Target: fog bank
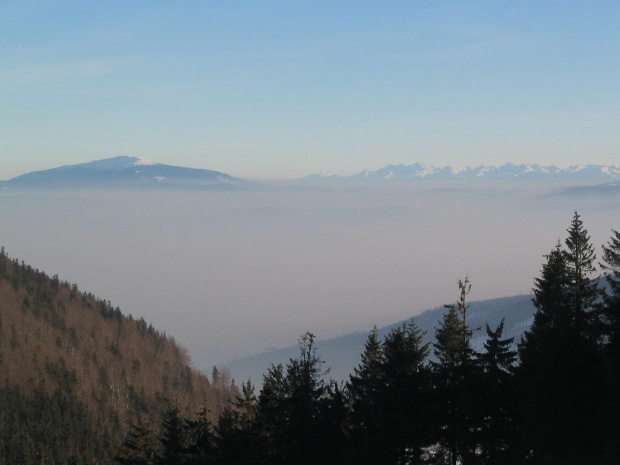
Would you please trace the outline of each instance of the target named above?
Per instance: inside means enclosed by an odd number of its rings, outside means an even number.
[[[575,210],[579,211],[597,249],[610,238],[611,230],[620,228],[620,200],[594,197],[582,199],[540,195],[548,188],[520,186],[421,185],[417,183],[381,184],[346,184],[333,188],[312,186],[241,192],[104,191],[0,192],[0,241],[8,254],[110,301],[128,315],[141,316],[188,348],[197,367],[205,369],[240,356],[293,344],[307,329],[322,338],[389,324],[457,299],[457,280],[468,275],[473,284],[471,299],[477,300],[529,293],[544,257],[565,234]]]

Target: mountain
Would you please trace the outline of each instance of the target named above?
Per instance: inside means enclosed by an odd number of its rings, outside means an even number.
[[[572,166],[566,169],[562,169],[555,166],[545,166],[537,164],[515,164],[509,163],[499,166],[490,166],[438,167],[417,163],[411,165],[400,164],[396,165],[388,165],[376,171],[365,170],[355,175],[341,177],[336,175],[326,176],[322,174],[311,175],[302,179],[314,179],[318,178],[329,179],[375,180],[380,179],[478,179],[501,180],[517,179],[530,180],[548,180],[596,182],[612,181],[620,178],[620,166],[590,165]]]
[[[587,186],[574,186],[558,190],[550,194],[550,196],[569,197],[583,197],[587,196],[606,197],[620,197],[620,180],[606,183]]]
[[[58,279],[8,257],[2,248],[0,255],[0,445],[0,463],[88,463],[111,464],[120,443],[138,420],[160,420],[174,399],[184,416],[191,416],[205,405],[214,419],[236,391],[223,377],[213,383],[193,368],[185,350],[171,337],[158,331],[142,319],[124,315],[109,303]]]
[[[3,188],[47,188],[76,187],[85,188],[94,187],[98,188],[107,187],[154,187],[212,189],[236,189],[246,187],[246,183],[227,174],[215,171],[174,166],[162,164],[137,157],[123,156],[116,157],[80,164],[63,166],[47,170],[28,173],[2,183]]]
[[[519,295],[510,297],[481,301],[471,302],[467,317],[468,325],[474,330],[472,345],[477,350],[481,350],[486,339],[485,322],[494,330],[504,318],[504,337],[515,337],[515,344],[519,341],[522,334],[532,323],[535,310],[531,295]],[[325,368],[330,368],[329,376],[336,380],[346,380],[351,372],[359,365],[364,346],[370,331],[353,333],[330,339],[317,340],[315,347],[325,364]],[[245,381],[251,377],[253,383],[261,385],[263,375],[272,364],[285,364],[291,359],[299,356],[299,350],[296,345],[230,361],[226,366],[237,381]],[[445,311],[445,307],[428,310],[417,316],[379,329],[379,335],[384,336],[394,328],[412,320],[425,333],[425,343],[434,341],[435,330]]]

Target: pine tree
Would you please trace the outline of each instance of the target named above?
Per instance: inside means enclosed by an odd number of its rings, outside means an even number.
[[[320,463],[320,457],[321,445],[318,439],[320,435],[320,403],[326,391],[322,368],[323,362],[317,354],[313,344],[315,336],[307,331],[299,340],[300,354],[299,358],[291,359],[287,365],[285,381],[285,388],[286,396],[284,406],[286,414],[286,426],[284,433],[285,456],[288,462],[302,465]]]
[[[267,464],[275,464],[286,463],[283,456],[284,441],[283,437],[286,426],[286,416],[284,408],[286,396],[284,367],[280,364],[270,366],[267,374],[263,378],[263,383],[262,388],[259,394],[257,405],[257,428],[259,433],[257,440],[263,453],[263,461]]]
[[[609,458],[617,458],[620,454],[620,397],[618,393],[620,389],[620,232],[612,229],[612,235],[607,245],[603,247],[603,262],[600,267],[604,270],[609,290],[605,295],[602,313],[604,326],[603,333],[605,342],[603,350],[606,376],[605,411],[602,421],[603,435],[608,438],[606,446]]]
[[[242,395],[238,396],[233,405],[225,409],[220,416],[216,430],[217,434],[216,441],[219,455],[217,463],[223,465],[233,465],[256,464],[258,457],[265,457],[266,450],[261,449],[262,444],[260,435],[261,429],[258,423],[258,403],[252,384],[249,380],[241,385]]]
[[[514,338],[502,339],[504,324],[503,319],[494,331],[486,324],[487,341],[483,344],[485,351],[478,356],[482,374],[479,396],[479,406],[482,419],[482,429],[480,437],[480,463],[491,465],[501,463],[510,463],[511,457],[510,447],[514,441],[515,429],[513,374],[514,367],[517,357],[517,352],[512,349]]]
[[[593,331],[594,321],[593,321],[596,304],[601,295],[596,280],[592,279],[592,275],[596,270],[594,265],[596,256],[587,231],[584,227],[579,214],[576,211],[568,231],[568,236],[565,241],[566,248],[564,252],[569,284],[569,304],[574,317],[577,329],[590,337],[594,337]]]
[[[132,430],[127,436],[120,450],[121,454],[115,458],[115,461],[122,465],[156,465],[161,452],[161,445],[157,438],[157,434],[148,420],[139,420],[137,425],[132,425]]]
[[[472,332],[467,324],[467,313],[469,306],[465,299],[472,288],[469,279],[459,280],[460,298],[456,304],[446,305],[448,310],[436,331],[436,341],[434,345],[434,353],[437,361],[432,362],[435,391],[435,408],[437,424],[435,426],[436,438],[452,465],[469,463],[476,454],[477,447],[475,435],[476,423],[475,415],[476,381],[479,379],[474,358],[474,352],[470,344]]]
[[[521,417],[522,454],[528,454],[533,463],[596,463],[601,452],[598,420],[601,409],[601,385],[599,357],[592,330],[593,311],[598,292],[588,276],[593,270],[594,255],[587,235],[578,214],[574,215],[566,242],[567,250],[562,250],[559,244],[549,254],[541,272],[541,277],[535,280],[534,297],[533,301],[536,308],[533,325],[524,335],[519,346],[520,365],[517,370],[520,395],[518,407]]]
[[[160,440],[163,450],[161,456],[157,462],[160,465],[183,465],[187,463],[188,455],[188,433],[185,419],[181,417],[180,411],[176,399],[170,406],[162,423],[160,435]]]
[[[606,292],[604,297],[605,305],[603,311],[604,322],[605,324],[604,334],[607,340],[607,350],[619,357],[620,345],[620,232],[614,230],[611,238],[607,245],[603,247],[603,262],[600,266],[604,270],[606,281],[609,287],[609,292]]]
[[[387,463],[406,463],[415,464],[420,463],[423,448],[429,444],[430,414],[428,407],[431,382],[429,369],[426,365],[430,344],[422,342],[424,335],[412,321],[394,329],[386,336],[384,344],[384,360],[385,386],[383,406],[386,410],[387,420],[385,435],[385,442],[387,446]]]
[[[350,376],[348,387],[352,411],[352,439],[357,459],[360,463],[377,463],[385,456],[384,449],[385,442],[380,438],[386,430],[385,426],[387,422],[386,412],[383,406],[385,387],[385,374],[384,369],[385,361],[382,344],[379,340],[377,328],[375,326],[367,338],[359,367],[354,369],[354,374]]]
[[[199,410],[196,419],[186,421],[186,425],[187,446],[185,450],[187,458],[186,461],[187,465],[205,465],[215,463],[216,457],[216,449],[214,428],[208,417],[208,411],[205,405]]]
[[[340,465],[351,463],[352,451],[350,440],[350,407],[346,389],[343,384],[332,380],[326,387],[325,391],[320,403],[319,442],[321,446],[320,463],[327,465]]]

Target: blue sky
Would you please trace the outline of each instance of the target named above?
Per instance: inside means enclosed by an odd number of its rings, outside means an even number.
[[[4,0],[0,5],[0,180],[30,171],[122,155],[138,156],[163,163],[212,169],[247,178],[290,178],[327,170],[344,175],[397,163],[424,163],[443,166],[532,162],[564,166],[587,163],[620,164],[620,1],[473,1],[378,1],[172,1]]]

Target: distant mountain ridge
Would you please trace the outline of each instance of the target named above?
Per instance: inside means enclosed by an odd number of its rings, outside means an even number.
[[[514,344],[518,343],[522,335],[531,325],[535,311],[532,301],[532,295],[518,295],[516,296],[471,302],[467,315],[468,326],[473,330],[472,345],[477,351],[482,351],[486,339],[485,322],[494,330],[504,320],[504,337],[514,337]],[[353,333],[329,339],[317,340],[316,345],[318,353],[325,362],[324,368],[330,368],[329,377],[336,380],[347,380],[349,375],[359,365],[369,331]],[[263,376],[267,371],[271,364],[286,363],[292,358],[297,358],[299,349],[295,345],[237,359],[226,364],[234,379],[245,382],[250,377],[253,383],[260,385]],[[434,342],[435,332],[446,310],[443,306],[423,312],[412,318],[377,329],[382,339],[393,329],[411,320],[425,333],[424,342]]]
[[[620,179],[620,166],[612,165],[597,165],[593,164],[581,165],[576,165],[563,169],[553,165],[547,166],[536,164],[518,164],[508,163],[498,166],[483,166],[439,167],[418,163],[410,165],[399,164],[395,165],[391,164],[375,171],[365,170],[357,174],[349,176],[339,176],[326,171],[308,176],[303,179],[349,179],[358,180],[367,179],[371,180],[378,179],[488,179],[505,180],[509,179],[542,180],[551,179],[573,181],[595,181],[602,182]]]
[[[36,171],[16,177],[2,183],[5,188],[19,187],[42,188],[73,187],[139,187],[158,186],[194,188],[232,188],[241,186],[244,182],[222,172],[203,169],[188,168],[162,164],[137,157],[120,156],[81,164],[68,165],[41,171]]]

